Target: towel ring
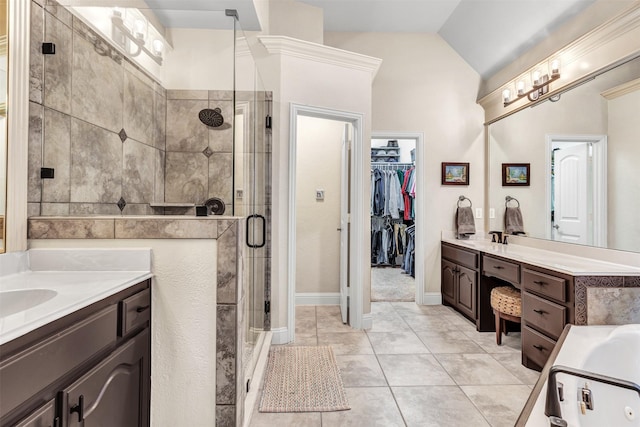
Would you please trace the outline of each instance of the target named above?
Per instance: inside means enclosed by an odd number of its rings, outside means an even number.
[[[457,207],[460,207],[461,202],[463,202],[465,200],[469,201],[470,204],[469,207],[472,207],[472,203],[470,199],[462,195],[460,195],[457,203]]]
[[[510,196],[506,196],[505,199],[505,207],[508,207],[508,203],[512,201],[515,201],[517,204],[518,209],[520,206],[520,204],[518,200]]]

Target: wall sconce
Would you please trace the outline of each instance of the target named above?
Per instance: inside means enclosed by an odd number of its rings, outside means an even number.
[[[128,56],[133,57],[139,56],[143,52],[158,64],[162,66],[162,57],[164,49],[164,42],[159,38],[154,39],[151,45],[151,51],[146,47],[148,32],[149,34],[149,24],[147,20],[140,12],[134,13],[129,9],[125,20],[125,10],[116,6],[113,10],[111,18],[112,26],[112,39],[123,48]]]
[[[523,77],[515,82],[516,92],[514,93],[515,97],[512,96],[511,84],[503,90],[502,95],[504,107],[506,107],[519,100],[526,97],[532,102],[537,100],[542,96],[549,92],[549,84],[554,81],[560,79],[560,74],[559,70],[560,64],[559,60],[555,59],[550,64],[551,75],[544,73],[537,68],[531,72],[531,89],[527,90],[527,84]]]

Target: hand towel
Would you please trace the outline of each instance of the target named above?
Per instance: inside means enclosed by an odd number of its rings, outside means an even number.
[[[522,215],[521,211],[519,207],[506,207],[505,214],[505,234],[524,234],[523,221]]]
[[[464,239],[469,237],[469,235],[475,234],[475,225],[473,212],[471,207],[458,207],[456,213],[456,220],[457,234],[459,239]]]

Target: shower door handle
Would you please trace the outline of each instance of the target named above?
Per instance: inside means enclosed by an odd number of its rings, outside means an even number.
[[[265,246],[266,242],[266,220],[264,216],[257,214],[252,214],[247,217],[246,226],[246,233],[245,237],[247,246],[253,248],[261,248]],[[260,244],[254,244],[249,241],[250,229],[252,223],[254,218],[258,218],[262,220],[262,240]]]

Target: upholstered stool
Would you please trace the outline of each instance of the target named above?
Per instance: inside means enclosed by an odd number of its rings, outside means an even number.
[[[521,321],[522,303],[520,291],[511,286],[502,286],[491,289],[491,304],[496,322],[496,339],[497,345],[501,345],[501,338],[502,332],[507,333],[506,328],[506,320],[518,323],[522,322]]]

